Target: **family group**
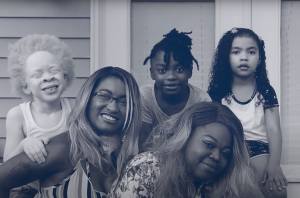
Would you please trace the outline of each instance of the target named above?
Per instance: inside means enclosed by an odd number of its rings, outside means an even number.
[[[70,105],[68,98],[62,96],[65,90],[72,86],[75,76],[72,54],[67,44],[53,35],[29,35],[18,40],[9,48],[8,67],[13,92],[23,99],[23,103],[9,110],[6,121],[6,142],[4,154],[4,162],[0,167],[0,198],[182,198],[287,198],[287,182],[280,166],[282,138],[280,127],[279,105],[275,92],[268,79],[264,41],[252,29],[234,28],[223,34],[214,53],[209,76],[209,85],[207,91],[188,83],[193,74],[193,65],[200,69],[197,60],[192,53],[192,45],[191,32],[180,32],[175,29],[163,36],[162,40],[155,44],[142,64],[150,63],[150,73],[153,83],[139,87],[133,76],[128,72],[118,67],[108,66],[95,71],[82,86],[78,94],[74,105]]]

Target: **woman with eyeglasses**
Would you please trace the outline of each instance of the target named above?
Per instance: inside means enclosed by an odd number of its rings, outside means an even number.
[[[116,67],[106,67],[97,71],[87,79],[80,91],[76,99],[75,105],[68,118],[69,131],[61,134],[52,138],[46,147],[48,155],[45,162],[41,164],[33,163],[24,152],[12,158],[0,166],[0,198],[8,198],[10,189],[39,179],[40,185],[38,197],[57,198],[73,198],[104,197],[108,196],[111,189],[115,186],[114,181],[116,181],[122,170],[132,157],[138,154],[138,135],[141,127],[140,100],[140,95],[138,86],[131,74],[124,70]]]

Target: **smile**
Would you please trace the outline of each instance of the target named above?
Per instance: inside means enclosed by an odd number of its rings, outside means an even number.
[[[45,88],[41,89],[44,91],[50,92],[55,91],[58,87],[58,85],[53,85],[55,86],[49,86]]]
[[[176,88],[180,86],[179,84],[167,84],[169,85],[164,85],[164,87],[169,88]]]
[[[116,121],[117,119],[117,118],[110,116],[106,114],[101,114],[101,116],[105,119],[109,121]]]
[[[217,170],[217,166],[213,164],[202,162],[202,164],[203,164],[205,169],[210,172],[215,172]]]

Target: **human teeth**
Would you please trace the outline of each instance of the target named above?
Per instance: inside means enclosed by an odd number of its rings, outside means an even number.
[[[116,119],[110,116],[106,115],[102,115],[102,117],[105,117],[103,118],[110,120],[114,120],[112,121],[116,120]]]
[[[55,86],[53,87],[46,88],[43,90],[47,91],[51,91],[57,89],[57,86]]]

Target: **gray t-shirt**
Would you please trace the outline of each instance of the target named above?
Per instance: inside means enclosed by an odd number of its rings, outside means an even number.
[[[154,84],[149,84],[142,86],[140,89],[141,96],[143,109],[142,121],[151,124],[155,127],[160,123],[170,118],[170,116],[166,115],[160,108],[156,100],[155,94],[154,91]],[[186,105],[184,109],[185,109],[191,105],[195,104],[196,102],[203,101],[211,101],[211,99],[209,95],[204,91],[197,87],[190,84],[188,84],[188,85],[190,89],[190,94]]]

